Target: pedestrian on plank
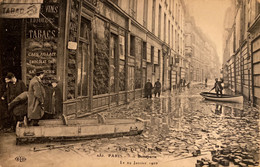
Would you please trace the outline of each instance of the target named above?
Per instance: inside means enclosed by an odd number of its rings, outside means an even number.
[[[6,90],[1,99],[4,100],[6,99],[8,105],[19,95],[27,90],[27,89],[23,81],[17,79],[15,75],[13,73],[9,72],[7,74],[5,78],[6,86]],[[13,111],[8,108],[9,120],[9,121],[11,124],[11,129],[14,130],[16,125],[16,116],[15,116]]]
[[[159,80],[158,78],[154,85],[154,93],[155,97],[156,97],[158,93],[158,97],[160,97],[161,88],[161,84]]]
[[[36,69],[36,74],[31,80],[29,84],[28,97],[28,117],[30,124],[34,126],[38,126],[39,124],[38,125],[39,120],[43,117],[44,113],[44,107],[45,91],[44,86],[42,82],[42,80],[44,76],[44,71],[40,69]]]
[[[151,81],[150,83],[150,79],[148,79],[145,85],[145,89],[144,87],[145,91],[145,96],[148,100],[148,98],[152,98],[152,91],[153,87]]]

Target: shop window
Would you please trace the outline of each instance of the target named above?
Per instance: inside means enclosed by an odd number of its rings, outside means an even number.
[[[134,89],[134,67],[133,66],[129,66],[128,69],[128,83],[129,91],[133,91]]]
[[[77,82],[78,92],[78,96],[87,96],[87,63],[87,56],[88,58],[90,54],[89,50],[89,44],[81,42],[80,41],[79,48],[79,54],[77,56]]]
[[[118,58],[117,46],[118,42],[118,36],[114,34],[111,34],[110,43],[110,92],[115,92],[116,90],[116,68],[118,64],[117,62]]]
[[[119,56],[120,60],[125,60],[125,37],[120,35],[119,38],[119,53],[120,55]]]
[[[90,55],[89,36],[91,24],[90,21],[83,17],[81,18],[80,31],[80,35],[79,50],[77,56],[77,88],[78,92],[77,96],[87,96],[88,90],[88,82],[87,78],[88,78],[87,74],[88,64],[88,58]]]
[[[93,95],[97,95],[104,94],[108,93],[109,83],[109,39],[110,33],[109,28],[109,24],[106,22],[96,17],[94,21],[93,19],[93,30],[94,54],[94,60],[93,81]]]
[[[146,82],[146,68],[143,68],[142,79],[142,86],[143,88]]]
[[[120,63],[119,68],[119,91],[125,91],[126,90],[125,87],[125,77],[126,79],[125,72],[125,65],[123,64],[122,66]]]
[[[135,53],[136,55],[136,67],[135,65],[136,69],[135,82],[135,89],[140,89],[141,87],[141,81],[142,77],[141,74],[142,70],[141,72],[142,66],[141,68],[142,55],[141,57],[142,53],[142,41],[141,39],[136,37],[136,41],[135,39],[136,43],[135,41],[136,45],[135,47],[136,49]]]

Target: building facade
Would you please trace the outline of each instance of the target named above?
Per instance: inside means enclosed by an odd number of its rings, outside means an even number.
[[[184,42],[184,15],[185,7],[182,0],[131,0],[127,1],[121,0],[34,0],[21,1],[4,0],[1,4],[1,16],[0,20],[1,28],[1,49],[0,72],[2,81],[7,72],[12,72],[28,85],[37,68],[42,68],[45,72],[44,84],[48,87],[54,77],[59,80],[58,87],[62,90],[63,114],[83,116],[91,112],[106,110],[112,107],[143,97],[143,87],[148,78],[154,83],[158,78],[161,82],[164,90],[174,89],[181,78],[185,78],[187,71],[185,67]],[[19,11],[20,8],[28,9],[27,15]]]
[[[260,15],[260,2],[257,0],[253,0],[245,1],[238,0],[234,1],[230,11],[229,11],[231,18],[228,19],[233,24],[225,24],[225,28],[227,31],[224,39],[225,41],[223,60],[223,74],[226,79],[225,85],[233,91],[243,95],[245,97],[255,105],[259,106],[260,102],[259,89],[260,84],[259,79],[260,70],[259,61],[259,33],[260,29],[259,25],[260,23],[259,19]]]
[[[187,14],[186,16],[185,23],[185,55],[187,59],[188,69],[188,79],[189,81],[200,82],[204,82],[206,78],[209,79],[213,79],[219,76],[220,70],[219,72],[220,66],[220,65],[218,57],[216,50],[215,44],[208,39],[199,27],[196,26],[194,19]]]

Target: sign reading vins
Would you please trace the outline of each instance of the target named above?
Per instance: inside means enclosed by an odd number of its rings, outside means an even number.
[[[43,81],[46,84],[50,83],[52,78],[56,77],[57,63],[57,47],[58,43],[59,11],[59,0],[45,0],[41,6],[41,14],[39,18],[33,18],[27,19],[26,28],[26,54],[27,84],[35,74],[36,69],[39,68],[43,69],[45,73],[45,77]]]

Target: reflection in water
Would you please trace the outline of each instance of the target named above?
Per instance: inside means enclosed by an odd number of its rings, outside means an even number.
[[[202,152],[217,147],[229,145],[236,145],[241,148],[246,146],[247,149],[251,147],[250,152],[258,150],[258,145],[256,146],[259,129],[258,121],[259,119],[259,112],[249,106],[241,104],[216,102],[203,100],[199,95],[200,89],[188,89],[179,94],[164,93],[160,98],[144,99],[138,100],[130,104],[128,108],[118,112],[118,115],[114,115],[117,111],[112,112],[114,116],[123,118],[134,117],[140,117],[148,122],[148,125],[142,135],[130,139],[134,146],[141,147],[146,147],[148,142],[154,146],[165,152],[161,154],[176,156],[187,156],[187,153],[191,153],[194,147],[199,148]],[[123,141],[125,144],[129,142],[124,137]]]
[[[214,111],[215,114],[220,116],[220,115],[231,118],[241,118],[246,116],[246,113],[244,112],[245,111],[238,108],[231,107],[226,105],[215,103],[217,104],[212,104],[215,105],[215,111],[214,109],[215,113]]]
[[[222,105],[216,104],[215,114],[217,115],[221,115],[222,113]]]

